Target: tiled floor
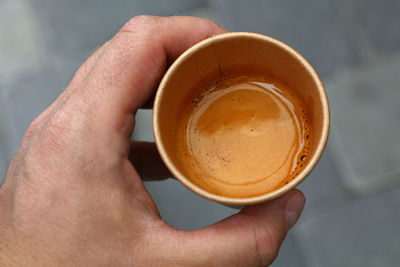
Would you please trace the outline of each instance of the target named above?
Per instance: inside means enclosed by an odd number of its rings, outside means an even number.
[[[0,4],[0,177],[4,176],[6,167],[29,123],[54,100],[67,84],[76,69],[90,53],[112,36],[127,19],[137,14],[170,15],[190,15],[208,17],[232,31],[253,31],[269,35],[288,43],[300,52],[313,64],[325,83],[332,109],[332,133],[326,150],[315,170],[300,186],[307,198],[307,205],[299,223],[290,233],[274,266],[397,266],[400,262],[400,210],[398,206],[400,202],[400,145],[399,112],[400,90],[400,2],[395,0],[333,0],[277,1],[203,0],[143,1],[137,0],[95,1],[59,0],[2,0]],[[202,228],[237,211],[211,202],[198,197],[174,180],[146,184],[166,221],[175,226],[186,230]],[[151,111],[139,111],[134,139],[152,140]]]
[[[341,23],[342,15],[335,7],[333,1],[327,0],[314,0],[294,1],[290,0],[270,1],[258,0],[246,2],[239,0],[212,0],[227,20],[230,30],[235,31],[249,31],[261,33],[274,37],[290,45],[303,54],[318,71],[320,75],[325,76],[331,73],[341,66],[354,63],[356,55],[354,45],[348,41],[349,37],[347,33],[343,30]]]
[[[394,183],[400,183],[399,177],[400,173],[400,108],[399,104],[400,96],[399,83],[400,53],[393,52],[389,55],[377,56],[361,65],[338,73],[330,79],[326,87],[332,103],[331,108],[334,128],[332,137],[335,142],[335,158],[341,166],[342,177],[347,177],[343,181],[348,188],[356,193],[363,193],[367,191],[372,191],[378,187],[390,186]]]
[[[398,224],[400,220],[399,204],[400,202],[400,188],[388,191],[360,199],[356,199],[323,214],[316,215],[300,224],[297,231],[302,242],[309,249],[305,251],[307,259],[315,266],[333,267],[340,266],[397,266],[400,261],[399,250],[400,252],[399,231]]]

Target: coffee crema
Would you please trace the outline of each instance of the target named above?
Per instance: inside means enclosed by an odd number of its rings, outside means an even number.
[[[261,195],[283,186],[297,176],[307,162],[309,155],[312,138],[311,134],[310,121],[307,111],[301,100],[285,85],[276,81],[259,76],[247,75],[240,75],[220,79],[207,88],[193,88],[185,98],[180,109],[181,113],[178,122],[177,132],[176,155],[183,173],[189,180],[204,190],[221,196],[241,198]]]

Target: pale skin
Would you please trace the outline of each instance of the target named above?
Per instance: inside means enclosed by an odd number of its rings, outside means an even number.
[[[0,190],[0,266],[264,266],[273,262],[288,231],[296,222],[304,206],[304,195],[296,189],[279,198],[265,203],[246,207],[236,214],[208,227],[194,231],[183,231],[170,226],[162,220],[152,198],[146,190],[141,179],[156,180],[168,178],[169,174],[152,143],[140,143],[129,141],[135,125],[135,112],[150,99],[168,65],[190,46],[213,35],[226,31],[210,20],[188,17],[158,17],[140,16],[132,19],[109,41],[97,50],[79,69],[66,89],[53,104],[34,120],[28,129],[17,154],[11,163],[4,183]]]

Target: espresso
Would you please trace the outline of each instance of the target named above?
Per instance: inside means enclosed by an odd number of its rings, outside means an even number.
[[[307,163],[312,139],[310,121],[305,107],[300,99],[285,85],[276,81],[259,76],[241,75],[242,76],[227,77],[216,81],[207,88],[193,88],[186,97],[180,109],[177,131],[176,155],[184,175],[194,183],[205,190],[218,195],[239,198],[261,195],[283,186],[295,177]]]

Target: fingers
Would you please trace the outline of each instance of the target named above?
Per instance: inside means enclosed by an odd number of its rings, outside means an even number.
[[[241,212],[213,225],[201,230],[185,234],[188,249],[184,251],[189,255],[196,255],[192,258],[197,258],[204,261],[203,263],[212,262],[217,266],[265,266],[273,262],[277,255],[280,247],[289,229],[297,220],[304,206],[305,200],[303,194],[298,190],[294,190],[281,197],[267,203],[245,207]],[[190,238],[186,237],[190,234]]]
[[[85,82],[76,93],[76,101],[80,102],[79,108],[85,107],[90,112],[84,112],[89,116],[93,124],[100,123],[104,130],[110,129],[120,131],[124,126],[128,116],[145,103],[153,93],[164,72],[168,62],[172,61],[191,46],[200,41],[225,30],[213,22],[204,19],[189,17],[170,17],[166,18],[145,16],[140,16],[129,21],[112,39],[97,60],[94,66],[86,78]]]
[[[143,142],[131,141],[131,147],[129,157],[129,159],[142,179],[143,180],[151,181],[152,180],[159,180],[166,179],[172,177],[171,173],[169,171],[164,164],[162,160],[154,143],[152,142]]]

